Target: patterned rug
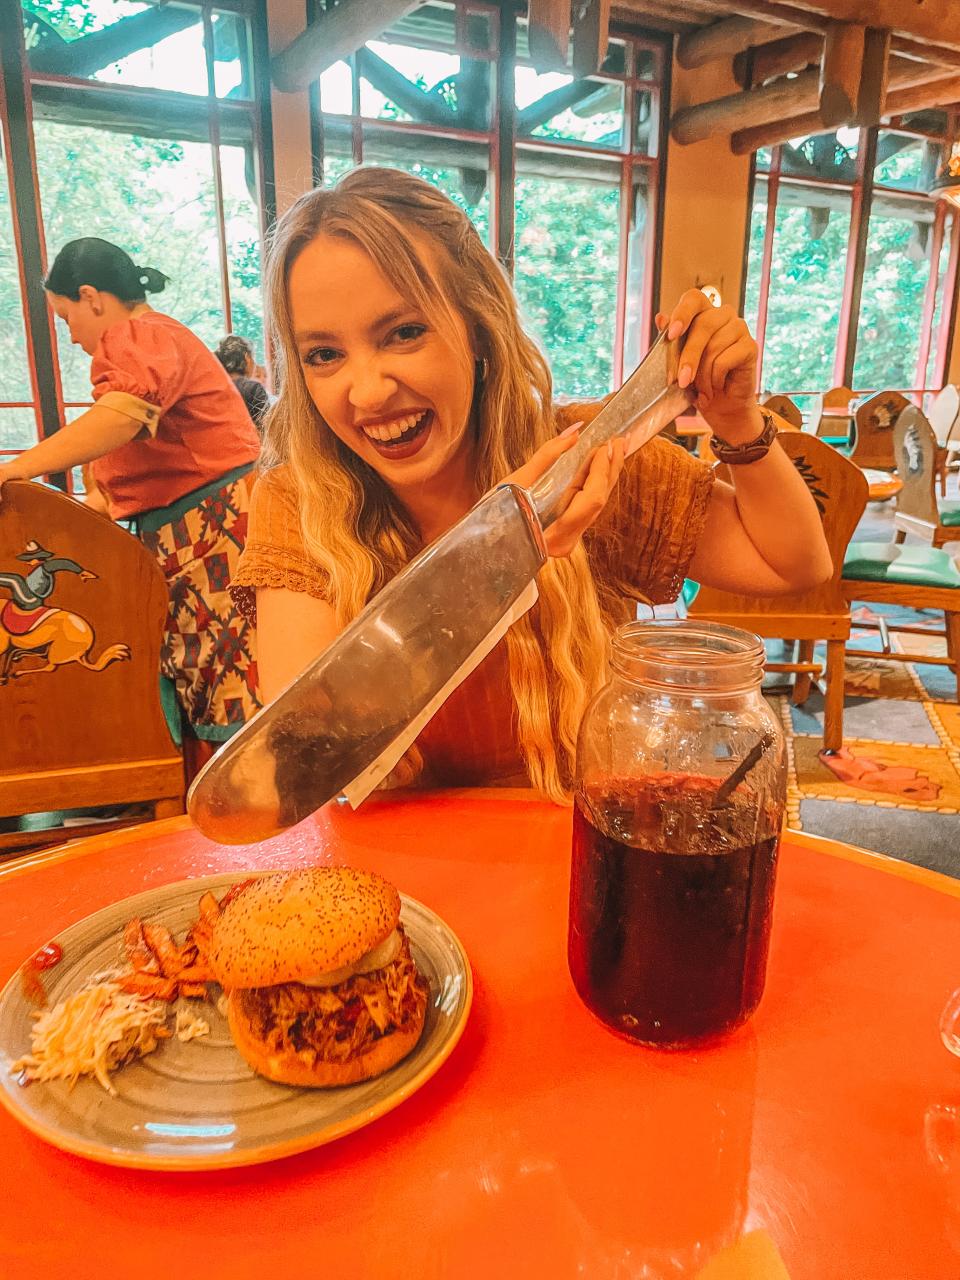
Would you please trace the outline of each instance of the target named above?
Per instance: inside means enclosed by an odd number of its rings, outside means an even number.
[[[954,875],[960,875],[960,711],[956,696],[956,681],[951,669],[933,664],[889,661],[883,654],[880,633],[855,626],[881,618],[935,630],[942,629],[942,613],[918,613],[899,606],[857,605],[851,647],[876,651],[878,658],[847,658],[845,677],[844,749],[831,757],[822,755],[823,697],[816,687],[803,706],[795,706],[768,681],[767,693],[779,714],[788,738],[788,821],[792,827],[851,843]],[[946,651],[942,635],[890,635],[892,650],[943,656]],[[781,644],[767,645],[772,659],[784,653]]]

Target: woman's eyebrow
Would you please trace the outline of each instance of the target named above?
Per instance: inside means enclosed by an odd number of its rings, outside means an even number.
[[[376,319],[370,326],[370,332],[381,330],[388,327],[399,319],[417,311],[414,306],[402,306],[393,309]],[[295,340],[299,343],[327,341],[332,342],[338,341],[338,335],[330,331],[324,330],[304,330],[295,332]]]

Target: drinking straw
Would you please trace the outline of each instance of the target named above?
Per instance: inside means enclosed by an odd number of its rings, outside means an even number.
[[[768,733],[763,735],[749,752],[724,781],[718,787],[711,807],[715,808],[722,804],[757,763],[768,747],[772,745],[774,738],[772,734]]]

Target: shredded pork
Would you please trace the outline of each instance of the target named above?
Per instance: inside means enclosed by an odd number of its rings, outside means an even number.
[[[293,1050],[311,1061],[346,1062],[366,1052],[377,1040],[407,1026],[421,1015],[427,999],[428,984],[417,971],[410,954],[409,943],[400,926],[401,948],[396,958],[382,969],[355,976],[331,988],[311,988],[295,983],[238,991],[236,995],[255,1032],[273,1053]]]

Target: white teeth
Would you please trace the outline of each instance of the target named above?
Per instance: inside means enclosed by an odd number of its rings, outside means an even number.
[[[363,426],[362,430],[370,439],[385,442],[398,439],[406,432],[421,422],[426,414],[426,410],[419,413],[399,418],[388,424],[372,424]]]

